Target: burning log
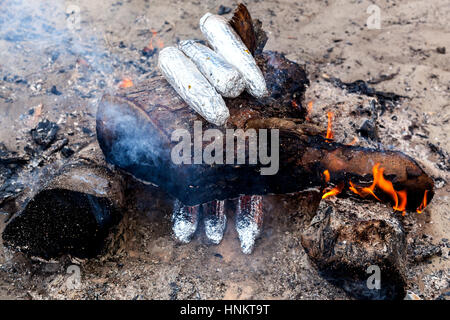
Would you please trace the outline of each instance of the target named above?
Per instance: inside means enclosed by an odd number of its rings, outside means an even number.
[[[107,236],[111,227],[121,219],[121,208],[124,202],[123,188],[124,184],[123,180],[104,166],[92,161],[92,153],[88,159],[83,159],[82,152],[79,159],[66,165],[56,173],[54,177],[35,194],[31,198],[21,211],[15,214],[5,227],[3,234],[4,244],[8,247],[25,253],[32,256],[39,256],[47,259],[58,257],[64,254],[70,254],[81,257],[91,257],[101,253]],[[90,154],[93,148],[88,148]]]
[[[323,172],[329,170],[330,182],[336,185],[343,182],[347,191],[351,183],[362,187],[373,182],[373,167],[378,163],[384,170],[384,177],[390,181],[394,190],[406,192],[407,198],[405,209],[416,210],[425,200],[429,203],[433,195],[433,181],[417,164],[414,160],[399,152],[377,150],[345,145],[326,139],[322,131],[314,126],[301,123],[305,111],[299,101],[298,108],[292,108],[292,101],[302,97],[306,80],[298,77],[295,86],[291,81],[304,73],[299,66],[276,53],[265,53],[259,60],[271,93],[270,98],[256,99],[244,94],[236,99],[228,99],[227,103],[231,116],[225,129],[205,122],[185,104],[165,80],[158,76],[138,86],[122,90],[118,96],[105,95],[99,105],[97,117],[97,138],[107,160],[140,179],[156,184],[187,205],[194,205],[246,195],[282,194],[304,190],[312,187],[325,188],[326,184]],[[176,144],[170,136],[177,130],[184,130],[190,137],[195,136],[194,123],[201,123],[204,129],[213,128],[225,135],[227,129],[279,129],[279,171],[274,175],[261,175],[262,164],[213,164],[195,164],[195,155],[187,155],[186,164],[176,164],[172,162],[171,151]],[[194,148],[204,150],[208,143],[194,141]],[[234,146],[235,155],[238,149]]]

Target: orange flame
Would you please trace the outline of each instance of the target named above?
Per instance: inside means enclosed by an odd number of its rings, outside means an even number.
[[[312,112],[313,108],[313,101],[309,101],[307,104],[307,111],[306,120],[309,121],[310,121],[310,116]]]
[[[323,199],[340,194],[342,191],[344,187],[344,183],[340,183],[340,184],[329,191],[323,194],[322,199]]]
[[[395,190],[391,181],[384,179],[384,168],[379,168],[380,164],[378,163],[373,166],[373,182],[370,187],[360,188],[356,187],[350,180],[350,185],[349,189],[356,194],[357,194],[364,198],[369,194],[373,195],[377,200],[382,201],[375,195],[374,191],[376,187],[382,190],[389,195],[393,199],[395,204],[393,207],[394,210],[399,211],[405,211],[407,203],[407,194],[406,190],[398,191]]]
[[[332,140],[334,136],[332,129],[332,124],[333,112],[329,112],[327,113],[328,119],[328,123],[327,130],[326,139]]]
[[[382,201],[375,195],[374,191],[376,186],[377,186],[379,179],[379,163],[375,164],[372,169],[373,173],[373,182],[371,186],[369,187],[360,188],[355,186],[351,181],[349,181],[350,185],[349,189],[356,194],[357,194],[364,198],[369,194],[376,198],[377,200]]]
[[[395,203],[394,210],[398,205],[398,196],[395,190],[391,181],[385,179],[384,176],[384,168],[380,168],[379,173],[378,179],[379,179],[378,183],[378,187],[386,193],[389,194],[394,201]]]
[[[325,182],[327,182],[327,184],[330,180],[330,175],[329,170],[324,170],[323,175],[324,173],[325,178]]]
[[[122,78],[124,79],[120,82],[119,87],[120,88],[128,88],[133,86],[133,81],[129,78]]]
[[[374,187],[371,186],[371,187],[360,188],[356,186],[350,181],[349,182],[350,186],[349,189],[356,194],[364,198],[368,196],[369,194],[371,195],[379,201],[381,201],[375,194],[373,191]]]
[[[405,215],[405,211],[407,202],[407,194],[406,190],[401,190],[403,191],[398,191],[397,194],[400,201],[400,203],[394,207],[394,210],[401,211],[403,212],[403,215]]]
[[[416,212],[420,214],[420,212],[421,214],[426,207],[427,205],[427,198],[428,190],[425,190],[423,199],[421,204],[420,205],[416,210]]]

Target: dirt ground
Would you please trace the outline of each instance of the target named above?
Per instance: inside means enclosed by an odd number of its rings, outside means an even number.
[[[306,67],[311,83],[304,101],[313,101],[311,122],[326,127],[326,110],[335,112],[336,141],[351,142],[362,119],[351,115],[356,97],[325,82],[326,74],[349,82],[360,79],[373,82],[373,88],[406,96],[402,103],[377,119],[380,142],[385,147],[402,151],[417,160],[436,181],[436,195],[423,214],[427,218],[414,220],[426,238],[442,247],[442,254],[412,265],[408,271],[408,288],[424,299],[447,298],[450,286],[449,240],[450,220],[449,187],[450,119],[450,7],[447,0],[421,1],[376,0],[380,9],[381,29],[369,29],[366,24],[369,15],[366,10],[375,1],[315,1],[244,1],[253,17],[260,19],[269,38],[265,49],[283,52],[290,59]],[[321,278],[309,260],[300,243],[302,208],[272,208],[274,202],[283,207],[282,200],[267,200],[264,229],[252,255],[241,254],[237,233],[232,226],[232,213],[223,241],[217,246],[207,244],[202,233],[187,245],[176,244],[171,235],[170,216],[170,200],[158,190],[138,186],[136,197],[143,195],[129,209],[118,229],[111,253],[97,259],[83,260],[67,257],[57,261],[32,260],[6,251],[0,245],[0,298],[15,299],[328,299],[351,299],[348,294]],[[117,87],[122,78],[127,77],[137,82],[155,73],[157,53],[143,58],[142,48],[173,45],[180,39],[202,39],[197,20],[207,11],[216,13],[221,5],[234,8],[236,3],[232,1],[127,0],[73,1],[46,7],[43,14],[58,25],[66,23],[65,9],[72,4],[80,9],[80,27],[69,46],[64,35],[54,40],[42,39],[40,47],[32,46],[34,39],[4,40],[8,31],[0,31],[0,140],[9,148],[20,151],[27,145],[26,134],[41,117],[60,122],[64,132],[71,132],[70,145],[75,148],[95,139],[95,105],[102,94]],[[81,280],[76,287],[67,286],[69,265],[79,265]],[[61,47],[62,42],[65,48],[55,60],[49,48]],[[18,1],[3,1],[12,8],[11,4]],[[91,53],[80,60],[84,51]],[[37,4],[32,13],[41,10]],[[27,84],[16,80],[27,79]]]

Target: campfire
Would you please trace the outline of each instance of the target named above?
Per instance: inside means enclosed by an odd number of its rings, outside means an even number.
[[[263,51],[267,38],[260,21],[252,19],[246,7],[240,3],[231,20],[206,15],[202,19],[201,25],[210,47],[196,41],[185,40],[169,51],[155,29],[151,30],[150,40],[142,50],[144,57],[158,56],[160,69],[145,78],[137,78],[125,72],[103,95],[97,106],[95,138],[75,152],[67,147],[68,141],[57,140],[58,124],[41,121],[32,132],[33,139],[50,156],[65,149],[68,160],[49,177],[47,182],[26,194],[18,193],[9,204],[10,216],[2,235],[5,245],[12,250],[46,259],[57,258],[67,254],[84,258],[95,257],[108,251],[126,210],[133,198],[131,186],[138,184],[156,186],[172,204],[170,216],[174,241],[186,244],[203,235],[209,245],[219,245],[232,222],[243,254],[252,254],[264,229],[266,218],[274,213],[267,206],[267,202],[279,204],[287,199],[303,206],[301,243],[312,264],[324,278],[359,298],[403,298],[405,294],[406,237],[402,225],[403,220],[424,212],[434,197],[434,179],[415,160],[401,152],[362,144],[364,137],[349,134],[347,144],[337,137],[336,121],[340,120],[338,108],[323,113],[316,101],[305,99],[305,92],[312,85],[304,68],[276,51]],[[214,43],[214,25],[204,25],[209,18],[211,24],[221,22],[245,49],[245,57],[250,65],[240,69],[231,64],[227,51]],[[326,76],[327,84],[371,99],[378,104],[397,103],[402,97],[392,94],[370,90],[364,83],[348,83]],[[379,265],[387,286],[375,293],[365,287],[367,266]],[[225,87],[201,59],[209,55],[225,66],[218,75],[228,76]],[[181,132],[193,137],[182,152],[177,152],[184,162],[173,163],[173,149],[183,141],[174,138],[173,132]],[[261,160],[261,145],[267,141],[266,162],[252,161],[252,133],[256,133],[259,156]],[[176,59],[188,64],[187,70],[198,73],[178,79],[183,70],[170,65]],[[218,158],[220,149],[226,151],[220,160],[213,163],[198,162],[198,153],[204,158],[208,150],[211,157]],[[197,141],[196,127],[215,133],[209,141],[206,134]],[[264,170],[275,161],[275,154],[278,158],[275,174],[263,175]],[[42,105],[29,120],[36,123],[41,115]],[[210,97],[205,98],[201,92],[213,95],[214,105],[208,109]],[[14,162],[0,153],[0,163]],[[209,87],[205,89],[194,87],[200,84]],[[249,78],[256,71],[256,80]]]

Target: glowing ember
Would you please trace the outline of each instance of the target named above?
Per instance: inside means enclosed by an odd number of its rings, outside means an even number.
[[[156,48],[158,48],[160,49],[164,47],[164,44],[162,40],[158,37],[157,31],[153,30],[152,31],[152,38],[151,38],[149,43],[144,49],[144,51],[152,51]]]
[[[416,213],[420,213],[419,214],[423,212],[423,211],[427,205],[427,198],[428,190],[425,190],[424,196],[422,202],[419,207],[418,207],[416,211],[418,212]]]
[[[312,112],[313,108],[313,101],[309,101],[307,104],[307,111],[306,120],[309,121],[310,121],[310,116]]]
[[[325,182],[329,182],[330,180],[330,175],[329,170],[325,170],[323,173],[325,177]]]
[[[360,140],[355,136],[353,140],[348,144],[346,145],[350,146],[355,144]]]
[[[131,79],[127,78],[123,78],[123,79],[119,85],[119,88],[128,88],[133,86],[133,83]]]
[[[332,140],[334,136],[332,130],[332,122],[333,114],[332,112],[328,112],[327,114],[328,118],[328,125],[327,130],[326,139]]]
[[[344,187],[344,183],[340,183],[340,184],[329,191],[323,194],[322,199],[323,199],[340,194],[342,191]]]

